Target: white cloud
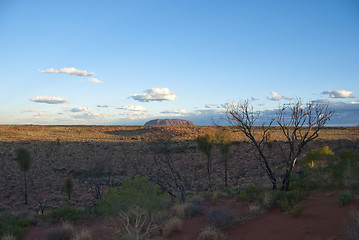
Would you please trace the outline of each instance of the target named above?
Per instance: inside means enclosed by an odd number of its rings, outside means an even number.
[[[96,78],[90,78],[88,79],[90,82],[97,83],[102,83],[104,82]]]
[[[91,108],[79,107],[75,108],[73,108],[69,111],[72,112],[90,112],[91,110]]]
[[[29,100],[34,102],[50,104],[64,104],[64,103],[68,104],[70,101],[67,99],[61,97],[51,96],[38,96],[34,97],[29,99]]]
[[[44,70],[38,70],[38,72],[45,73],[63,73],[71,75],[82,76],[91,76],[95,74],[92,72],[88,72],[85,70],[79,70],[73,67],[69,67],[71,68],[61,68],[60,70],[56,70],[53,68],[48,69]]]
[[[167,114],[182,115],[189,113],[185,110],[183,109],[174,110],[176,109],[170,109],[168,110],[163,111],[160,113]]]
[[[144,90],[145,94],[134,94],[129,97],[141,102],[158,101],[162,101],[169,100],[171,101],[176,99],[177,97],[177,95],[173,92],[171,91],[167,88],[154,88],[150,89]]]
[[[267,97],[268,100],[274,101],[278,101],[282,99],[287,100],[291,100],[294,98],[292,97],[288,97],[279,95],[277,92],[271,92],[270,95],[271,93],[272,97]]]
[[[120,108],[118,109],[133,111],[146,111],[146,108],[142,106],[138,105],[125,105],[127,106],[123,106]]]
[[[324,94],[328,95],[332,98],[354,98],[354,92],[350,91],[340,90],[336,90],[332,91],[325,91],[321,93]]]
[[[277,92],[271,92],[272,97],[267,97],[268,100],[277,101],[281,100],[282,98],[282,96],[278,95]]]

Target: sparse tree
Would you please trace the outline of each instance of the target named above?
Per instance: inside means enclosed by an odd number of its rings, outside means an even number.
[[[207,135],[199,136],[196,139],[196,140],[199,150],[205,154],[207,158],[207,170],[208,182],[208,186],[211,191],[213,191],[211,182],[212,166],[212,151],[214,140],[214,136],[209,134],[205,134]]]
[[[221,159],[224,165],[224,175],[225,187],[229,186],[228,185],[228,162],[230,154],[230,147],[232,143],[232,135],[230,130],[226,128],[219,128],[216,133],[215,136],[216,142],[218,143],[221,153]]]
[[[23,171],[24,175],[24,197],[25,205],[29,204],[28,203],[27,184],[27,178],[26,173],[31,167],[31,156],[28,150],[24,148],[19,148],[15,150],[16,158],[16,160],[21,171]]]
[[[290,176],[297,161],[305,146],[308,142],[312,141],[318,137],[318,132],[324,127],[326,123],[332,116],[334,112],[329,109],[329,105],[326,103],[321,103],[311,102],[304,104],[299,100],[296,102],[284,105],[277,111],[276,118],[276,122],[280,127],[289,145],[289,150],[286,156],[286,169],[281,188],[282,191],[287,191],[289,187],[289,182]]]
[[[65,180],[64,189],[68,196],[68,200],[70,201],[71,199],[71,195],[73,191],[73,183],[71,178],[68,178]]]
[[[154,134],[150,146],[150,148],[153,154],[153,158],[156,164],[156,168],[155,171],[150,171],[150,169],[146,169],[146,174],[149,178],[149,179],[157,184],[173,198],[178,198],[181,202],[185,202],[187,195],[187,189],[178,167],[175,164],[173,158],[173,150],[171,147],[171,136],[167,135],[162,135],[162,136]],[[186,146],[180,151],[184,151],[187,149]]]
[[[277,179],[269,163],[269,156],[270,150],[273,146],[269,133],[270,127],[274,121],[278,124],[289,146],[289,151],[282,150],[286,166],[284,176],[282,180],[281,191],[287,191],[289,187],[289,179],[295,165],[306,144],[318,137],[318,132],[322,129],[333,114],[327,103],[323,103],[311,102],[304,104],[299,100],[293,103],[285,104],[277,110],[275,117],[271,119],[267,125],[263,124],[262,127],[255,127],[255,123],[261,112],[255,112],[250,104],[248,100],[238,104],[227,104],[226,109],[226,117],[228,122],[232,125],[237,127],[250,141],[257,151],[260,164],[265,171],[272,184],[273,189],[277,189]]]

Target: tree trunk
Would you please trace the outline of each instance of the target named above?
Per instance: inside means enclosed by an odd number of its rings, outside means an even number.
[[[24,172],[24,193],[25,205],[29,204],[28,203],[27,198],[27,183],[26,172]]]
[[[228,162],[226,161],[224,162],[225,170],[225,187],[228,187]]]

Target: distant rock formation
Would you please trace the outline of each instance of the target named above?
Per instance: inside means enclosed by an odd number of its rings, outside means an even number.
[[[161,125],[174,126],[179,126],[177,125],[184,126],[194,126],[196,125],[192,122],[187,120],[177,119],[154,119],[156,120],[151,120],[145,123],[144,126],[157,126]]]

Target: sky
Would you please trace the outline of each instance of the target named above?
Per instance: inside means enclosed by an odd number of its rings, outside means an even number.
[[[191,120],[197,125],[225,124],[223,106],[227,103],[249,99],[255,110],[270,114],[283,104],[300,99],[304,102],[315,101],[326,102],[336,112],[328,125],[351,126],[359,124],[359,0],[349,0],[252,1],[236,0],[215,1],[211,0],[155,0],[79,1],[0,0],[0,124],[29,124],[80,125],[84,124],[115,125],[142,125],[149,120],[161,118],[177,118]]]

